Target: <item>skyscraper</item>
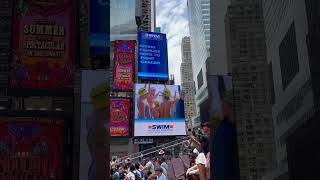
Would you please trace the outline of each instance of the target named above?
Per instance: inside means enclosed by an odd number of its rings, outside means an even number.
[[[190,37],[184,37],[182,40],[181,47],[182,61],[180,69],[181,77],[181,81],[182,91],[184,95],[185,111],[186,125],[187,123],[188,128],[192,129],[192,117],[196,114],[195,103],[195,96],[194,98],[195,92],[193,80],[193,75],[191,70],[192,68],[191,47],[190,41]]]
[[[228,8],[226,16],[226,31],[229,65],[232,72],[233,84],[234,88],[235,116],[237,127],[240,175],[240,180],[258,180],[275,167],[274,156],[273,127],[272,118],[272,108],[270,95],[269,74],[266,57],[265,38],[264,33],[263,14],[261,1],[253,0],[233,0]]]
[[[193,77],[195,88],[195,92],[196,92],[195,96],[196,106],[197,113],[193,119],[194,122],[198,124],[201,120],[200,115],[200,104],[208,98],[207,81],[206,74],[207,76],[207,65],[210,60],[209,53],[206,42],[206,33],[205,29],[204,22],[206,22],[206,30],[210,26],[210,22],[204,20],[203,12],[207,12],[209,8],[209,2],[198,0],[188,0],[187,6],[188,12],[189,23],[190,35],[191,49],[192,63]],[[209,16],[208,13],[205,14]]]
[[[227,57],[226,40],[225,17],[227,10],[228,5],[230,4],[230,0],[224,0],[222,1],[216,0],[210,2],[210,24],[211,28],[210,37],[210,56],[213,62],[213,66],[211,70],[210,71],[214,74],[223,75],[231,72],[227,65]]]
[[[315,59],[319,59],[319,51],[314,49],[318,45],[319,35],[319,31],[313,28],[319,26],[319,22],[315,19],[315,12],[318,7],[318,1],[309,0],[305,1],[289,1],[281,2],[264,0],[263,7],[264,11],[266,39],[267,55],[268,62],[272,73],[273,113],[275,135],[274,139],[276,150],[276,154],[277,166],[276,170],[266,176],[265,179],[275,180],[279,178],[290,179],[319,179],[311,175],[320,174],[305,169],[312,169],[314,152],[318,148],[309,148],[313,145],[307,142],[316,137],[305,137],[302,154],[298,149],[294,152],[300,152],[299,156],[303,156],[304,161],[295,162],[300,158],[292,156],[290,158],[288,152],[292,152],[292,147],[298,147],[296,143],[299,137],[296,133],[297,129],[306,128],[309,120],[312,119],[318,110],[319,96],[319,81],[319,63]],[[289,171],[289,167],[300,167],[299,169],[294,168],[296,172]],[[292,139],[290,145],[288,139]],[[293,135],[294,139],[290,138]]]
[[[210,2],[211,4],[210,0],[201,0],[200,3],[200,4],[202,15],[203,26],[205,35],[205,42],[207,49],[208,52],[210,52]]]
[[[138,26],[139,31],[143,31],[154,32],[156,28],[156,7],[155,0],[137,0],[135,1],[136,5],[136,22]]]

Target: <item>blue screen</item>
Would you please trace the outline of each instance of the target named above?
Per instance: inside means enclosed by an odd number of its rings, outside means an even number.
[[[109,17],[109,12],[110,0],[90,0],[90,32],[89,36],[90,46],[90,56],[93,57],[99,55],[106,55],[107,53],[107,48],[109,45],[109,26],[110,22]]]
[[[168,71],[168,63],[167,46],[167,42],[166,35],[161,33],[147,32],[138,32],[138,42],[139,46],[138,51],[138,78],[148,80],[169,80]]]

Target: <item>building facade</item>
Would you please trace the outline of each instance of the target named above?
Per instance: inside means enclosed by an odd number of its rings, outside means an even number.
[[[207,47],[206,40],[208,37],[206,39],[206,31],[208,35],[208,26],[210,30],[210,20],[208,23],[208,20],[204,21],[203,12],[207,12],[205,18],[208,19],[209,14],[207,13],[210,8],[209,2],[198,0],[188,0],[187,4],[189,23],[190,36],[191,48],[193,79],[195,88],[196,114],[193,118],[193,123],[199,125],[201,121],[200,114],[200,104],[205,101],[208,97],[207,82],[207,65],[211,59],[209,57],[209,52]],[[204,22],[206,22],[206,27],[205,29]],[[204,30],[207,29],[207,31]],[[210,37],[210,31],[209,34]]]
[[[273,88],[274,98],[272,111],[273,113],[276,151],[277,169],[266,176],[265,179],[290,179],[289,166],[288,161],[292,161],[294,157],[288,158],[288,138],[295,133],[296,129],[301,129],[300,127],[310,119],[312,118],[317,110],[319,100],[318,91],[319,63],[312,58],[319,57],[319,52],[315,53],[315,48],[319,42],[313,43],[320,38],[315,32],[319,32],[319,28],[312,29],[320,24],[318,23],[312,23],[315,14],[311,11],[318,7],[318,2],[310,0],[304,1],[270,1],[264,0],[263,4],[265,23],[267,54],[268,62],[272,70],[273,81]],[[304,165],[309,167],[309,161]],[[311,173],[305,173],[305,177]]]
[[[230,0],[226,0],[222,1],[211,1],[210,6],[210,25],[211,29],[210,36],[210,45],[211,49],[210,52],[210,56],[213,62],[213,66],[210,70],[213,74],[222,75],[224,75],[231,72],[232,71],[228,68],[226,42],[225,16],[227,11],[227,8],[230,3]]]
[[[154,32],[156,28],[156,5],[155,0],[137,0],[135,1],[136,7],[136,22],[138,26],[139,31],[141,31]]]
[[[211,1],[209,0],[202,0],[200,1],[202,16],[203,25],[205,36],[205,42],[208,53],[210,53],[210,22],[210,5]]]
[[[226,35],[228,52],[227,56],[233,80],[235,116],[237,127],[237,136],[239,156],[240,180],[258,180],[275,167],[275,160],[273,136],[272,110],[269,77],[269,72],[266,57],[265,38],[264,33],[263,14],[261,1],[253,0],[233,0],[228,8],[226,16]]]
[[[180,69],[181,77],[181,81],[182,91],[184,95],[185,110],[185,114],[186,122],[188,129],[192,129],[192,117],[196,114],[195,101],[195,92],[193,79],[193,75],[191,70],[192,68],[191,47],[190,41],[190,37],[184,37],[182,40],[181,47],[182,61]]]

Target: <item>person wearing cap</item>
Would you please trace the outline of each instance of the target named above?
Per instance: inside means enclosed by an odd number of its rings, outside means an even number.
[[[138,92],[139,97],[137,101],[138,109],[138,118],[151,118],[151,111],[150,106],[147,101],[148,93],[146,89],[146,83],[145,86],[139,89]]]

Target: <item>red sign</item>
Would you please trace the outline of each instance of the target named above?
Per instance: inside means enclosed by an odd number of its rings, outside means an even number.
[[[110,99],[110,130],[111,136],[129,136],[129,124],[131,117],[131,110],[130,112],[131,107],[131,103],[129,99]]]
[[[17,120],[6,118],[8,119],[1,119],[0,124],[0,180],[9,180],[28,179],[37,180],[48,179],[62,180],[63,172],[63,138],[64,130],[62,121],[53,121],[48,119],[46,122],[42,121],[40,122],[32,120]]]
[[[10,87],[15,89],[19,88],[28,89],[69,89],[73,87],[74,77],[75,43],[75,11],[74,0],[25,0],[23,1],[15,0],[14,16],[13,23],[13,39],[12,44],[13,54],[11,63],[10,78]]]
[[[134,69],[135,49],[135,41],[129,41],[117,40],[119,41],[115,41],[114,63],[114,85],[113,89],[116,91],[129,91],[133,89],[134,79]]]

